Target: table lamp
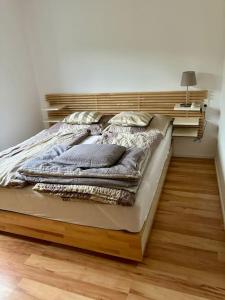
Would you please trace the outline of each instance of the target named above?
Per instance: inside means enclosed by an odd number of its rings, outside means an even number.
[[[184,107],[191,107],[192,104],[187,102],[189,101],[189,86],[193,86],[197,85],[196,75],[194,71],[186,71],[182,73],[181,86],[185,86],[187,87],[186,94],[186,103],[183,103],[179,106]]]

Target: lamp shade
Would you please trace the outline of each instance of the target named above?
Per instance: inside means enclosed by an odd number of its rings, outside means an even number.
[[[197,83],[196,76],[194,71],[186,71],[182,73],[181,86],[193,86],[197,85]]]

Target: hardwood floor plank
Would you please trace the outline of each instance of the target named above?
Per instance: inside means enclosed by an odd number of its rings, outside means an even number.
[[[218,255],[214,252],[201,250],[188,247],[175,245],[170,243],[164,243],[152,242],[150,248],[148,248],[148,255],[145,260],[147,264],[149,259],[154,259],[180,266],[189,267],[195,270],[200,270],[212,272],[220,273],[224,274],[224,270],[225,266],[220,262],[218,260]]]
[[[37,300],[37,298],[26,294],[23,292],[19,290],[16,290],[12,292],[7,299],[8,300]]]
[[[153,276],[158,276],[158,280],[156,277],[156,284],[161,285],[165,287],[172,288],[178,291],[183,291],[186,293],[195,294],[197,289],[202,297],[207,297],[219,299],[225,299],[225,290],[224,286],[225,278],[225,274],[221,273],[204,270],[199,270],[188,267],[180,266],[175,264],[153,259],[149,259],[146,265],[140,266],[139,265],[138,270],[144,275],[146,279],[150,280],[151,278],[151,283],[155,283],[152,278]]]
[[[72,300],[91,300],[94,298],[84,297],[86,296],[76,294],[47,285],[39,282],[34,281],[29,279],[23,278],[19,284],[18,283],[19,292],[15,291],[13,296],[12,294],[12,298],[13,299],[19,299],[13,297],[17,297],[19,295],[20,298],[24,300],[24,296],[29,298],[26,299],[49,300],[57,300],[61,299]]]
[[[218,255],[218,259],[220,261],[218,262],[225,263],[225,250],[221,250],[223,251],[219,251]]]
[[[8,299],[9,294],[10,295],[17,285],[19,283],[20,279],[18,275],[17,276],[10,274],[10,275],[4,272],[0,265],[0,299],[3,300]],[[7,264],[9,264],[9,261],[6,259]],[[1,253],[0,256],[1,258]]]
[[[220,251],[224,251],[225,249],[225,242],[219,241],[198,237],[183,234],[172,232],[154,229],[153,230],[151,236],[151,240],[154,241],[158,241],[170,243],[173,243],[177,245],[180,245],[193,248],[198,249],[215,252],[217,253]]]
[[[132,283],[131,294],[142,296],[147,298],[150,297],[150,299],[159,300],[166,300],[164,299],[171,300],[205,300],[208,298],[196,296],[176,291],[161,287],[144,282],[143,282],[136,281]]]
[[[117,292],[119,291],[111,289],[101,286],[97,286],[97,285],[74,279],[57,275],[47,271],[22,265],[21,266],[17,266],[10,269],[8,268],[2,269],[2,271],[12,276],[16,273],[16,274],[20,274],[20,278],[25,277],[30,279],[36,281],[55,287],[77,294],[81,294],[87,297],[95,299],[109,300],[125,300],[127,296],[127,293]]]
[[[182,201],[183,197],[187,197],[191,200],[197,199],[202,200],[207,200],[207,203],[213,201],[217,203],[219,206],[219,196],[218,194],[214,195],[209,194],[202,192],[204,193],[196,192],[188,191],[180,190],[176,190],[168,189],[164,186],[163,190],[163,194],[165,194],[173,196],[178,196],[179,201]],[[203,202],[204,204],[206,203],[204,202]]]
[[[220,209],[218,208],[212,209],[214,208],[209,209],[202,207],[192,207],[190,202],[189,206],[188,207],[188,203],[179,204],[178,202],[173,202],[171,206],[171,202],[165,201],[161,201],[161,202],[158,209],[162,212],[163,211],[168,212],[172,212],[180,214],[194,215],[210,218],[217,219],[221,220]],[[162,200],[164,200],[163,197]],[[205,205],[206,207],[206,202]]]
[[[101,299],[106,300],[110,299],[121,300],[126,300],[127,293],[120,292],[116,290],[93,284],[89,282],[85,282],[78,279],[76,280],[69,277],[64,277],[46,270],[35,268],[25,265],[24,266],[24,261],[17,260],[16,255],[13,260],[9,262],[6,258],[7,257],[4,253],[5,260],[0,261],[0,269],[5,278],[7,274],[9,278],[17,277],[17,282],[13,283],[15,287],[19,278],[25,277],[35,281],[37,281],[69,291],[74,293],[83,294],[88,297],[96,299]],[[96,267],[105,261],[100,257],[99,264],[96,260],[96,257],[91,254],[87,255],[80,253],[76,251],[62,248],[54,246],[45,246],[47,250],[52,248],[57,254],[57,249],[63,253],[67,253],[68,257],[71,257],[72,255],[77,256],[77,261],[78,267],[81,265],[85,266],[92,265]],[[111,274],[114,270],[110,268],[110,262],[109,258],[104,260],[109,264],[107,274]],[[87,259],[88,255],[90,258],[89,263]],[[128,266],[124,263],[124,267]],[[40,245],[37,243],[37,247]],[[66,259],[64,254],[65,261]]]
[[[62,276],[74,279],[78,279],[82,281],[92,283],[101,286],[110,288],[119,291],[127,293],[129,292],[131,280],[130,280],[125,277],[121,277],[111,273],[108,277],[108,273],[100,270],[99,271],[97,267],[94,269],[90,267],[76,265],[63,261],[42,256],[32,255],[26,260],[25,264],[37,268],[47,270],[53,273],[58,274]]]
[[[130,293],[127,298],[127,300],[152,300],[153,298],[150,299],[148,296],[148,298],[136,295]]]
[[[182,222],[182,215],[181,215],[172,222],[167,222],[169,221],[162,218],[155,221],[154,228],[160,230],[173,232],[182,234],[205,238],[213,240],[221,241],[225,242],[225,237],[223,228],[215,228],[211,226],[206,224],[202,225],[203,224],[197,224],[193,222]],[[174,219],[171,215],[171,220]]]
[[[220,230],[218,229],[223,229],[224,231],[223,226],[222,219],[206,218],[208,217],[192,215],[182,214],[182,215],[174,213],[175,212],[167,212],[159,210],[155,218],[156,221],[165,221],[169,224],[170,224],[174,223],[171,221],[178,222],[179,224],[183,223],[188,224],[186,223],[192,222],[196,224],[196,229],[197,231],[197,226],[205,226],[209,225],[214,228]]]

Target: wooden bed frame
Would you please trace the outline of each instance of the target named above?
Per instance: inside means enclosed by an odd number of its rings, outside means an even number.
[[[8,211],[0,210],[0,231],[2,231],[15,234],[47,241],[55,242],[60,244],[72,246],[79,248],[123,258],[129,259],[135,261],[142,261],[149,234],[154,218],[163,185],[172,154],[172,149],[171,149],[164,166],[156,192],[153,199],[151,208],[145,223],[142,229],[139,233],[132,233],[124,231],[104,229],[74,224],[38,217]]]
[[[139,233],[131,233],[123,231],[110,230],[78,225],[18,213],[0,210],[0,231],[6,232],[39,239],[58,243],[105,254],[128,259],[135,261],[142,261],[145,249],[156,210],[167,171],[171,156],[172,149],[165,163],[149,214],[142,229]],[[94,110],[111,113],[127,110],[140,110],[149,111],[152,113],[159,113],[174,116],[182,115],[182,112],[177,112],[173,110],[174,104],[185,100],[185,92],[160,92],[156,93],[103,94],[64,95],[49,95],[46,97],[49,102],[50,106],[61,107],[59,110],[49,110],[49,118],[68,115],[71,111]],[[191,101],[198,102],[202,102],[207,96],[207,91],[198,91],[196,92],[190,92]],[[202,133],[204,120],[204,114],[195,112],[195,115],[201,118],[199,129],[199,137]],[[105,102],[100,105],[103,98]],[[77,105],[81,102],[85,104]]]

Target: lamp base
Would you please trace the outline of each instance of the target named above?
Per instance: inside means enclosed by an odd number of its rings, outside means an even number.
[[[180,103],[180,107],[191,107],[192,105],[192,103]]]

